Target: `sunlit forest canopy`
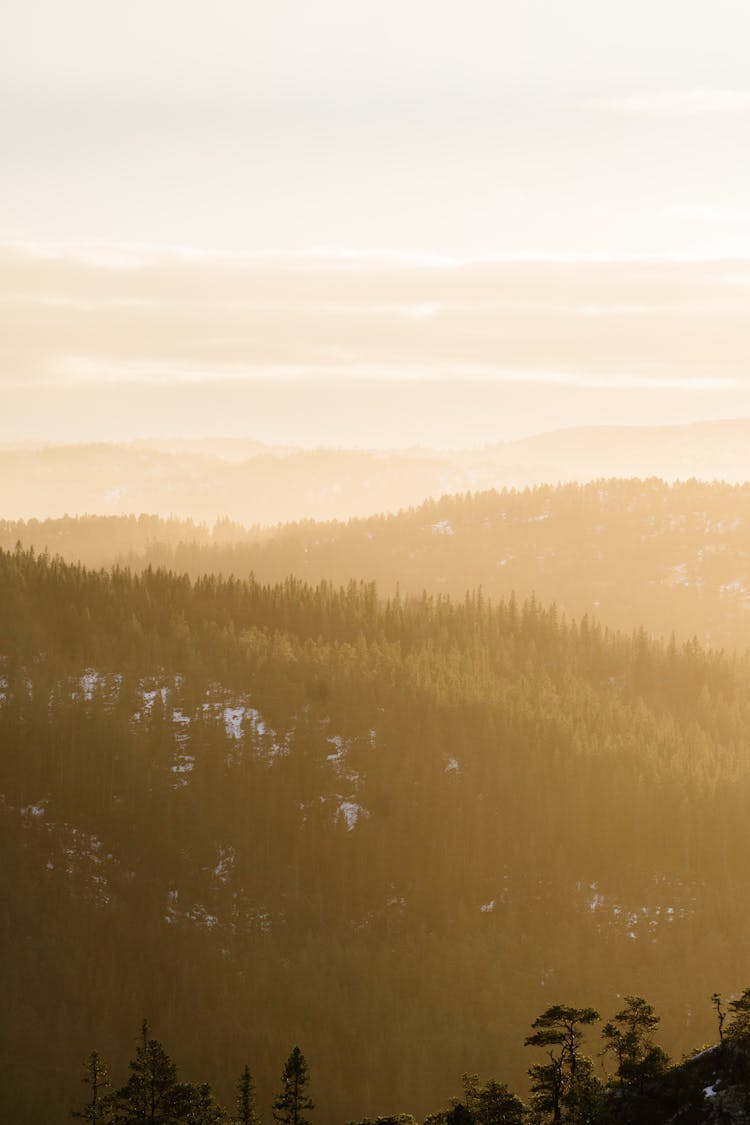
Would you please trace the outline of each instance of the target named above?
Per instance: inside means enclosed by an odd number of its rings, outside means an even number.
[[[695,637],[712,647],[745,652],[750,646],[750,486],[716,482],[606,479],[590,483],[466,493],[428,501],[415,509],[348,522],[301,522],[269,528],[246,527],[224,518],[206,524],[147,516],[69,518],[54,520],[0,521],[0,545],[10,549],[18,542],[93,565],[163,566],[197,577],[206,573],[243,576],[275,584],[291,573],[309,582],[347,583],[352,576],[375,582],[383,594],[432,592],[462,599],[466,589],[479,588],[493,599],[532,596],[577,620],[588,614],[621,631],[642,627],[655,636],[685,641]]]
[[[77,1068],[94,1043],[109,1057],[127,1054],[147,996],[153,1017],[191,1073],[210,1075],[223,1099],[246,1058],[252,1058],[261,1091],[270,1091],[290,1041],[309,1042],[321,1119],[372,1117],[404,1107],[420,1115],[452,1096],[452,1077],[466,1069],[495,1074],[522,1090],[527,1063],[517,1031],[553,997],[610,1010],[619,991],[647,994],[663,1013],[665,1036],[677,1053],[709,1037],[712,1017],[704,997],[744,979],[750,916],[745,855],[750,703],[746,662],[687,645],[651,642],[645,633],[612,634],[590,618],[568,623],[536,601],[492,601],[477,592],[454,602],[443,596],[380,597],[372,584],[271,583],[206,576],[195,580],[165,571],[90,570],[21,549],[0,554],[2,847],[1,892],[13,925],[1,929],[6,1019],[1,1055],[14,1121],[61,1120],[59,1106],[76,1100]]]

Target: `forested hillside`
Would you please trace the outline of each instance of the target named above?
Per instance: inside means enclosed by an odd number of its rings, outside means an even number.
[[[275,586],[209,576],[195,580],[155,570],[96,572],[21,550],[0,553],[0,723],[1,945],[4,1042],[0,1043],[2,1119],[22,1125],[57,1124],[80,1099],[79,1065],[94,1045],[108,1058],[129,1056],[133,1031],[147,1011],[190,1074],[210,1077],[224,1102],[246,1060],[258,1078],[260,1102],[268,1105],[291,1042],[304,1043],[314,1078],[319,1121],[344,1120],[408,1109],[418,1115],[446,1102],[462,1070],[496,1075],[522,1091],[528,1061],[518,1036],[532,1014],[561,999],[611,1012],[624,992],[647,995],[664,1015],[664,1038],[677,1054],[712,1035],[711,992],[731,991],[747,977],[750,901],[746,854],[750,773],[748,664],[687,646],[653,643],[641,632],[615,636],[588,619],[574,625],[538,603],[406,596],[381,600],[371,584],[312,586],[292,577]]]
[[[604,480],[589,484],[448,496],[399,514],[341,523],[299,523],[271,529],[244,528],[225,519],[212,526],[147,516],[0,522],[0,545],[12,549],[17,541],[95,565],[167,566],[195,577],[208,572],[279,582],[291,572],[308,581],[346,583],[352,575],[376,582],[383,593],[446,593],[461,599],[467,588],[480,588],[492,598],[532,595],[572,617],[595,616],[609,626],[628,631],[642,626],[655,636],[688,640],[695,637],[708,646],[745,651],[750,645],[750,486],[692,481],[671,485],[656,480]]]
[[[521,488],[550,482],[657,476],[672,481],[693,477],[738,482],[750,480],[750,421],[738,420],[666,427],[594,427],[563,430],[470,449],[405,448],[401,449],[300,448],[272,446],[245,439],[157,440],[79,444],[32,443],[0,444],[0,510],[4,516],[48,518],[71,514],[121,514],[145,511],[162,515],[213,521],[219,512],[245,524],[273,524],[301,519],[338,520],[417,505],[430,497],[487,489]],[[453,392],[456,401],[447,409],[459,414],[477,400],[457,384]],[[417,391],[409,408],[418,411],[426,396],[445,393],[437,383]],[[325,389],[339,406],[351,390],[334,382]],[[305,400],[310,390],[302,385],[295,392]]]

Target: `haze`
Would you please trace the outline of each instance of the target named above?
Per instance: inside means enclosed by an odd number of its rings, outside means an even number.
[[[0,1122],[185,1125],[717,1125],[747,1125],[750,1090],[748,815],[750,795],[750,7],[741,0],[174,0],[10,0],[0,36],[0,901]]]
[[[750,413],[747,299],[750,276],[750,154],[745,142],[750,111],[745,50],[749,16],[740,3],[605,4],[497,3],[411,3],[219,4],[135,2],[122,9],[80,0],[62,6],[39,0],[10,10],[0,51],[0,130],[5,162],[0,191],[1,290],[0,439],[80,440],[232,435],[309,446],[463,446],[582,424],[646,424],[743,417]]]

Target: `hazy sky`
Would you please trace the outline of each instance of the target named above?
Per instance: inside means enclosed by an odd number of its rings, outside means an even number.
[[[499,410],[493,435],[503,437],[538,428],[528,406],[535,395],[542,425],[592,421],[663,421],[750,413],[748,269],[750,258],[750,10],[744,2],[560,0],[451,0],[283,0],[204,3],[193,0],[27,0],[6,5],[0,56],[0,243],[0,316],[2,322],[0,438],[187,431],[238,432],[237,412],[221,387],[255,384],[258,436],[282,441],[283,417],[264,421],[260,383],[358,379],[391,396],[397,413],[400,379],[493,381]],[[306,440],[370,441],[368,427],[349,427],[346,410]],[[448,440],[451,426],[427,424],[413,424],[413,441]],[[488,440],[489,421],[480,411],[459,440]],[[28,405],[41,385],[50,419]],[[175,397],[187,386],[197,409]]]

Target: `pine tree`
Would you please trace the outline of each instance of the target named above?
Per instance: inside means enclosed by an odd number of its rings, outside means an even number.
[[[171,1125],[171,1121],[179,1107],[182,1092],[176,1080],[176,1066],[159,1042],[151,1037],[148,1023],[144,1018],[135,1058],[129,1064],[131,1074],[126,1084],[115,1095],[117,1110],[117,1122],[123,1125],[132,1125],[143,1122],[149,1125]]]
[[[71,1111],[71,1116],[88,1121],[93,1125],[106,1125],[111,1119],[111,1101],[105,1092],[111,1086],[106,1065],[99,1056],[98,1052],[94,1050],[90,1054],[84,1066],[85,1071],[82,1081],[90,1087],[91,1097],[87,1105],[80,1110]]]
[[[625,996],[626,1006],[601,1030],[605,1043],[605,1052],[614,1052],[618,1061],[617,1077],[624,1088],[643,1094],[647,1085],[663,1074],[669,1064],[667,1054],[653,1042],[652,1036],[660,1021],[652,1006],[641,997]]]
[[[278,1125],[311,1125],[310,1119],[304,1116],[304,1112],[314,1110],[314,1104],[306,1092],[309,1081],[309,1074],[306,1060],[299,1047],[295,1045],[286,1063],[282,1075],[282,1089],[273,1106],[273,1116]]]
[[[730,1019],[724,1034],[725,1038],[734,1041],[747,1042],[750,1038],[750,988],[746,988],[738,999],[731,1001],[729,1005]]]
[[[599,1014],[592,1008],[579,1009],[563,1005],[553,1005],[538,1017],[532,1025],[534,1033],[525,1040],[525,1045],[546,1048],[550,1063],[534,1065],[529,1071],[532,1081],[533,1106],[538,1113],[550,1118],[555,1125],[564,1121],[577,1125],[584,1125],[593,1120],[595,1098],[598,1085],[594,1076],[591,1061],[582,1055],[583,1029],[600,1019]]]
[[[258,1117],[256,1111],[256,1100],[255,1085],[249,1068],[246,1064],[237,1084],[237,1089],[233,1125],[258,1125]]]
[[[203,1083],[188,1087],[186,1092],[187,1108],[185,1119],[186,1125],[226,1125],[227,1117],[224,1111],[218,1104],[208,1083]]]

